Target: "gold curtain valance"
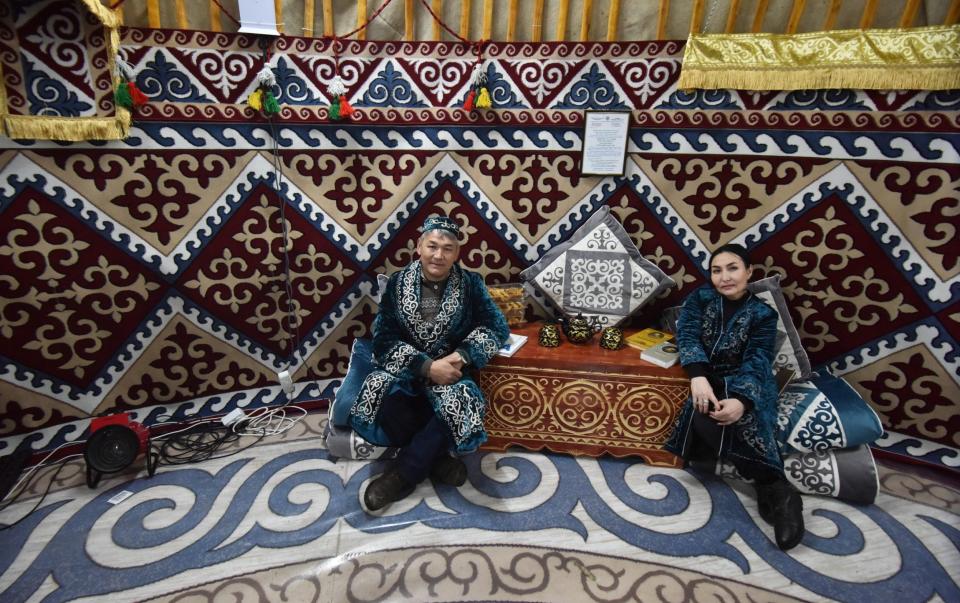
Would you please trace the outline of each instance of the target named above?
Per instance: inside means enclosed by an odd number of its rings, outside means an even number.
[[[960,25],[903,29],[873,30],[846,30],[793,35],[779,34],[691,34],[686,45],[678,88],[765,90],[821,89],[826,88],[933,90],[960,89]]]
[[[6,135],[13,139],[29,139],[70,141],[123,139],[128,135],[131,122],[131,113],[126,109],[116,105],[113,116],[77,117],[65,117],[41,115],[13,115],[8,112],[2,68],[0,63],[0,122]],[[97,0],[78,0],[78,3],[95,16],[105,29],[106,47],[108,62],[107,68],[112,76],[115,70],[115,59],[119,51],[119,19],[114,11],[103,5]]]

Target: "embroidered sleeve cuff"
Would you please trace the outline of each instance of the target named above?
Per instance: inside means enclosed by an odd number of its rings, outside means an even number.
[[[430,369],[433,362],[432,359],[428,359],[422,363],[418,372],[421,377],[425,379],[429,377]]]
[[[707,375],[708,364],[704,363],[696,362],[684,366],[684,368],[691,379],[697,377],[702,377]]]
[[[409,370],[412,375],[425,375],[429,374],[429,370],[432,360],[425,354],[418,352],[416,354],[408,366]]]

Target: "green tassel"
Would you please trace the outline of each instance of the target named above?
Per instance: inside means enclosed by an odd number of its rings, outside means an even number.
[[[329,112],[329,120],[336,121],[340,119],[340,104],[339,97],[334,97],[330,105]]]
[[[126,82],[121,82],[117,87],[115,93],[115,104],[128,109],[132,109],[133,105],[133,101]]]
[[[263,108],[264,112],[268,115],[272,115],[278,113],[280,109],[279,104],[276,98],[271,91],[267,90],[265,94],[265,98]]]

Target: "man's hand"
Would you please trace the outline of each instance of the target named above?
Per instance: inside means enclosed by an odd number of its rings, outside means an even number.
[[[708,415],[720,425],[724,426],[732,424],[739,420],[745,411],[744,405],[739,399],[733,398],[729,398],[718,401],[715,406],[715,410]]]
[[[434,383],[442,385],[449,385],[454,383],[460,379],[462,374],[459,368],[450,362],[449,356],[433,361],[429,370],[429,378]],[[453,354],[458,358],[459,354]],[[462,366],[462,359],[460,363]]]
[[[691,396],[693,400],[695,410],[702,413],[707,413],[711,403],[717,406],[717,399],[707,378],[703,376],[691,378]]]
[[[460,354],[456,351],[455,351],[440,359],[448,362],[452,366],[458,370],[462,370],[464,365],[464,361]]]

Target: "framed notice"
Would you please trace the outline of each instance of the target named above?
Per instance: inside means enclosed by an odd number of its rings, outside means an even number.
[[[581,167],[581,174],[586,175],[623,175],[625,171],[626,147],[631,115],[631,111],[599,111],[587,110],[585,114]]]

